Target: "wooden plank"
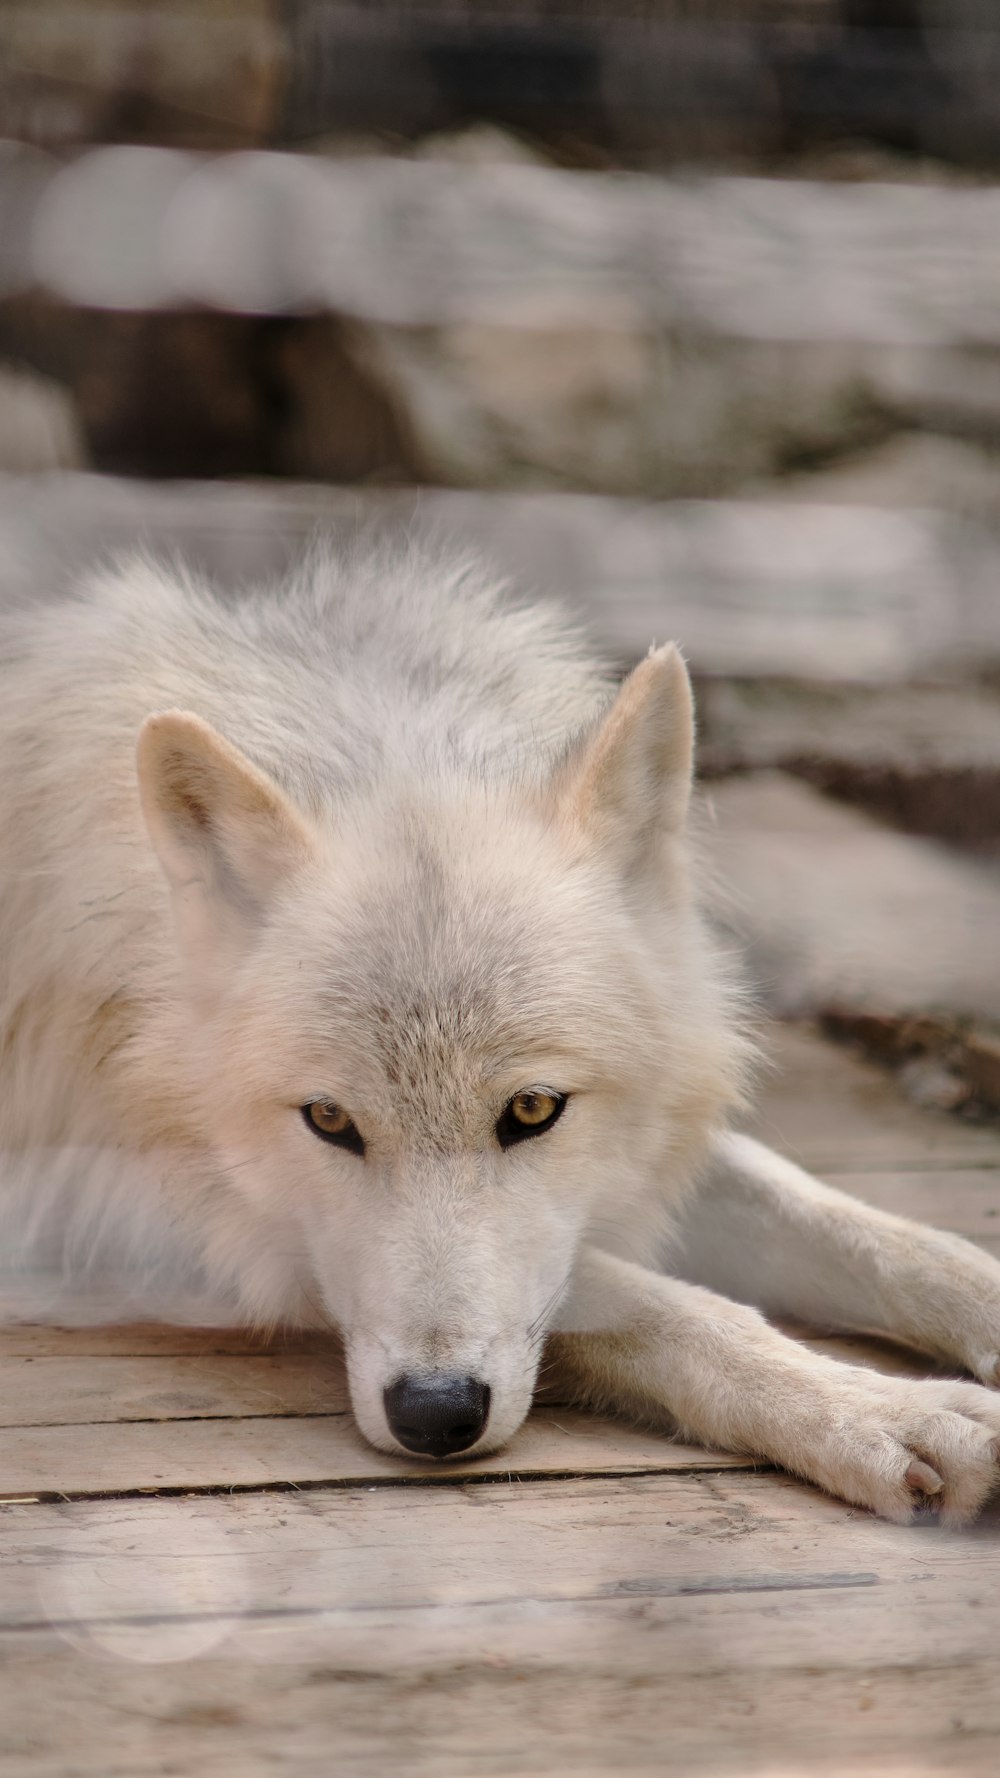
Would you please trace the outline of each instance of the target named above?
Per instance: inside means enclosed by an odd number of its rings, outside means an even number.
[[[539,1405],[511,1443],[491,1457],[439,1466],[376,1452],[362,1439],[350,1414],[346,1377],[338,1360],[306,1353],[273,1359],[210,1361],[117,1358],[29,1360],[0,1359],[0,1403],[7,1385],[11,1395],[0,1411],[4,1431],[0,1497],[44,1494],[73,1495],[164,1488],[204,1489],[381,1480],[434,1479],[445,1484],[460,1476],[659,1472],[762,1467],[753,1460],[672,1441],[667,1435],[589,1414],[549,1401]],[[785,1330],[808,1346],[845,1362],[912,1376],[954,1372],[923,1356],[878,1339],[817,1337],[790,1323]],[[308,1410],[315,1395],[330,1403],[320,1415]],[[30,1378],[37,1372],[49,1381],[36,1392]],[[148,1389],[143,1388],[143,1372],[152,1373]]]
[[[244,1328],[175,1326],[161,1323],[114,1322],[106,1325],[75,1325],[70,1313],[69,1325],[50,1325],[44,1322],[0,1321],[0,1357],[65,1357],[88,1358],[107,1356],[132,1357],[194,1357],[239,1356],[258,1357],[273,1353],[337,1350],[329,1335],[308,1335],[280,1330],[271,1338],[259,1338]]]
[[[536,1674],[529,1656],[468,1652],[443,1665],[400,1674],[353,1672],[349,1655],[272,1668],[216,1659],[160,1667],[114,1666],[82,1658],[21,1655],[0,1679],[7,1778],[149,1778],[196,1773],[199,1778],[271,1778],[276,1771],[302,1778],[378,1778],[399,1770],[423,1778],[589,1778],[687,1778],[688,1773],[741,1778],[887,1778],[995,1778],[997,1663],[989,1658],[962,1666],[892,1669],[864,1678],[856,1671],[681,1673],[653,1665],[662,1643],[650,1633],[646,1658],[625,1674],[609,1672],[570,1641],[565,1663]]]
[[[226,1329],[231,1335],[232,1305],[212,1299],[205,1293],[194,1294],[180,1280],[160,1289],[142,1275],[138,1278],[127,1270],[93,1270],[88,1264],[79,1271],[47,1264],[41,1259],[27,1265],[7,1265],[0,1273],[0,1320],[1,1324],[58,1325],[91,1330],[126,1325],[151,1327],[166,1318],[196,1338],[210,1330],[219,1336]],[[266,1343],[264,1338],[243,1334],[243,1349],[260,1349]],[[142,1291],[141,1301],[136,1301],[136,1286]]]
[[[1000,1166],[895,1170],[838,1173],[829,1168],[825,1176],[834,1184],[883,1210],[926,1222],[972,1239],[991,1250],[991,1244],[1000,1239]]]
[[[269,1355],[147,1356],[78,1354],[52,1357],[8,1356],[0,1335],[0,1428],[64,1427],[256,1418],[320,1418],[350,1413],[350,1399],[343,1359],[336,1346],[317,1352],[308,1348]],[[884,1368],[894,1368],[893,1348],[868,1341],[865,1361]],[[839,1355],[856,1363],[859,1342],[845,1342]]]
[[[651,1618],[643,1655],[629,1672],[616,1672],[551,1624],[566,1657],[537,1671],[531,1652],[496,1653],[490,1644],[403,1673],[354,1671],[349,1648],[296,1665],[183,1659],[154,1668],[97,1661],[68,1653],[19,1651],[0,1676],[5,1778],[234,1778],[272,1778],[276,1772],[307,1778],[380,1778],[397,1771],[419,1778],[657,1778],[887,1778],[996,1778],[998,1664],[994,1659],[882,1669],[863,1677],[856,1667],[777,1672],[708,1669],[690,1675],[656,1663],[670,1653]]]
[[[902,1027],[913,1014],[951,1015],[960,1026],[982,1027],[984,1039],[1000,1014],[1000,965],[991,940],[1000,927],[1000,881],[979,862],[932,840],[900,832],[786,774],[766,770],[712,785],[710,799],[714,822],[710,860],[725,888],[732,912],[727,921],[767,1007],[781,1017],[837,1019],[850,1031],[865,1018]]]
[[[189,1330],[178,1330],[167,1326],[133,1327],[124,1325],[82,1332],[74,1328],[22,1327],[6,1328],[0,1325],[0,1364],[10,1358],[64,1357],[69,1358],[116,1357],[126,1361],[147,1355],[157,1358],[239,1356],[258,1358],[271,1355],[300,1362],[317,1357],[331,1377],[330,1389],[337,1387],[332,1378],[342,1359],[339,1347],[325,1336],[288,1334],[279,1347],[246,1346],[243,1329],[219,1330],[218,1342],[214,1330],[206,1336],[210,1343],[183,1343]],[[973,1237],[958,1229],[983,1250],[996,1254],[1000,1249],[1000,1236]],[[840,1188],[853,1192],[858,1176],[852,1174],[837,1182]],[[0,1400],[0,1427],[4,1422],[5,1405]],[[177,1333],[181,1335],[180,1351],[174,1350]],[[77,1373],[68,1368],[65,1374],[71,1381]]]
[[[186,1504],[167,1500],[100,1501],[7,1509],[3,1516],[7,1568],[0,1611],[3,1628],[44,1627],[53,1617],[54,1595],[38,1596],[39,1575],[58,1570],[65,1580],[65,1604],[81,1623],[147,1615],[160,1619],[248,1609],[265,1613],[282,1607],[350,1613],[544,1599],[593,1599],[634,1594],[639,1586],[621,1580],[625,1542],[645,1564],[644,1593],[657,1593],[651,1576],[662,1567],[662,1588],[671,1595],[683,1591],[682,1575],[703,1573],[698,1528],[724,1545],[719,1528],[746,1514],[716,1490],[680,1487],[665,1514],[662,1492],[590,1481],[523,1485],[502,1480],[488,1487],[353,1489],[286,1496],[215,1496]],[[784,1494],[779,1503],[767,1495],[755,1510],[747,1538],[725,1553],[724,1568],[733,1575],[756,1572],[761,1558],[750,1547],[764,1527],[785,1524],[789,1508]],[[796,1496],[790,1510],[802,1524],[803,1548],[792,1560],[804,1574],[813,1572],[815,1535]],[[173,1562],[198,1593],[178,1600],[165,1582]],[[100,1575],[102,1590],[91,1590],[89,1576]]]
[[[138,1499],[11,1507],[4,1510],[5,1581],[0,1603],[0,1627],[47,1628],[61,1600],[76,1623],[99,1623],[146,1616],[165,1623],[191,1615],[277,1615],[290,1610],[332,1612],[334,1622],[364,1626],[364,1614],[547,1601],[572,1602],[869,1589],[899,1584],[974,1586],[983,1584],[983,1562],[1000,1564],[997,1510],[978,1528],[960,1533],[922,1532],[887,1524],[786,1477],[721,1474],[602,1478],[512,1481],[505,1476],[483,1486],[324,1489],[296,1495],[214,1496],[193,1501]],[[931,1646],[931,1626],[916,1625],[910,1655],[922,1656]],[[999,1589],[983,1607],[1000,1629]],[[38,1580],[51,1572],[62,1576],[54,1592]],[[181,1594],[172,1591],[171,1574],[185,1578]]]
[[[609,1473],[757,1467],[748,1460],[671,1442],[666,1437],[573,1410],[553,1407],[536,1410],[506,1447],[494,1456],[440,1466],[377,1452],[364,1441],[350,1416],[204,1420],[20,1427],[4,1432],[0,1462],[0,1495],[74,1495],[164,1488],[188,1490],[381,1480],[432,1479],[445,1484],[460,1476]]]
[[[390,1769],[447,1774],[726,1772],[800,1778],[805,1773],[993,1773],[1000,1747],[1000,1598],[995,1516],[982,1531],[952,1535],[886,1526],[784,1478],[682,1476],[575,1482],[179,1501],[92,1502],[60,1508],[7,1508],[0,1703],[5,1772],[144,1778],[145,1773],[383,1772]]]
[[[927,1170],[932,1172],[1000,1165],[1000,1128],[967,1123],[947,1114],[920,1110],[907,1101],[890,1072],[858,1057],[854,1052],[822,1040],[807,1026],[769,1024],[764,1031],[762,1048],[773,1069],[762,1076],[756,1111],[747,1124],[752,1133],[815,1172],[837,1174]]]
[[[233,1417],[344,1414],[350,1410],[349,1395],[342,1361],[334,1349],[329,1360],[308,1352],[259,1356],[237,1355],[146,1357],[101,1356],[29,1357],[0,1356],[0,1428]]]
[[[127,1327],[105,1330],[122,1342],[120,1351],[104,1348],[97,1354],[73,1352],[71,1343],[57,1356],[18,1353],[19,1330],[0,1331],[0,1427],[65,1426],[120,1422],[342,1414],[351,1408],[342,1352],[335,1343],[308,1336],[279,1352],[242,1354],[229,1352],[133,1355]],[[864,1361],[886,1369],[897,1369],[897,1350],[883,1341],[845,1338],[821,1343],[848,1362]],[[73,1329],[39,1330],[43,1347],[48,1333],[71,1342],[77,1335]],[[788,1331],[808,1345],[819,1344],[804,1328],[788,1323]],[[161,1329],[166,1344],[173,1329]]]

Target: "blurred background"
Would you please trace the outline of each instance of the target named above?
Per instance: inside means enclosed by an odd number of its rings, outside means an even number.
[[[767,1007],[864,1047],[919,1103],[982,1118],[1000,1109],[1000,19],[990,0],[591,0],[326,4],[321,0],[2,0],[0,7],[0,571],[7,587],[53,591],[96,556],[138,541],[186,553],[233,587],[281,568],[318,524],[423,523],[473,539],[526,589],[560,593],[624,666],[654,640],[679,639],[696,673],[712,845],[733,888],[730,911]]]

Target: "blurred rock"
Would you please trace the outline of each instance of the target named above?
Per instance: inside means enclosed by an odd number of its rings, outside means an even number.
[[[765,1005],[780,1017],[817,1017],[828,1035],[853,1041],[879,1060],[899,1067],[901,1083],[917,1102],[943,1109],[1000,1110],[1000,872],[961,858],[926,840],[899,835],[775,772],[713,786],[709,800],[713,824],[706,844],[725,899],[719,914],[745,952],[753,980]]]
[[[875,143],[915,156],[948,154],[971,163],[994,160],[1000,134],[996,104],[997,34],[987,0],[980,17],[940,0],[927,33],[923,0],[670,0],[559,4],[549,0],[455,0],[369,4],[364,0],[286,0],[294,67],[286,115],[293,138],[342,127],[386,129],[407,136],[457,127],[482,118],[530,133],[558,147],[573,139],[595,146],[606,156],[653,163],[770,164],[838,142]]]
[[[0,298],[25,289],[35,282],[32,257],[35,220],[47,186],[57,164],[49,155],[18,141],[0,139]]]
[[[626,325],[537,327],[527,320],[525,326],[468,324],[439,329],[365,328],[365,359],[373,378],[397,411],[407,416],[423,478],[467,487],[541,484],[628,493],[658,482],[652,411],[656,388],[656,356],[651,339]],[[697,466],[691,462],[685,481],[698,482]]]
[[[911,832],[973,845],[1000,848],[1000,697],[988,689],[923,686],[833,687],[752,680],[705,680],[699,687],[699,766],[704,777],[777,766],[829,792],[856,802]]]
[[[912,1101],[924,1110],[955,1111],[968,1107],[970,1097],[969,1085],[956,1070],[936,1056],[917,1056],[903,1064],[899,1072],[900,1085]]]
[[[411,481],[416,473],[416,449],[408,435],[406,413],[399,413],[366,371],[366,352],[351,325],[330,317],[303,317],[272,323],[264,336],[266,344],[258,362],[272,406],[268,437],[268,466],[273,473],[302,479],[353,482],[366,480]]]
[[[265,469],[271,417],[253,373],[257,323],[246,318],[194,313],[122,314],[92,310],[37,311],[28,305],[0,319],[0,343],[25,351],[40,367],[63,377],[71,391],[91,460],[103,470],[164,477],[182,474],[224,475]]]
[[[771,1007],[782,1016],[815,1016],[838,1008],[896,1018],[924,1013],[1000,1022],[1000,873],[925,839],[901,835],[779,773],[761,773],[712,786],[709,799],[714,818],[709,851],[732,900],[729,918],[747,947],[753,973]]]
[[[851,453],[821,468],[794,469],[780,477],[780,493],[783,498],[835,504],[922,507],[951,511],[995,525],[1000,519],[1000,452],[969,440],[926,432],[902,431],[859,453]],[[745,491],[767,498],[776,492],[773,481]]]
[[[433,132],[421,138],[414,146],[413,152],[416,159],[445,161],[464,166],[485,166],[496,165],[529,166],[550,164],[549,157],[527,139],[489,123],[479,123],[460,130]]]
[[[989,1032],[981,1030],[966,1033],[964,1043],[964,1064],[966,1074],[974,1091],[993,1106],[1000,1107],[1000,1029]]]
[[[20,297],[0,305],[0,355],[33,367],[44,380],[41,385],[72,421],[78,454],[44,460],[44,466],[72,467],[88,460],[105,471],[144,476],[206,476],[273,474],[352,481],[374,477],[404,479],[413,472],[403,424],[349,348],[350,327],[330,317],[263,317],[202,312],[116,313]],[[33,467],[10,456],[2,467]],[[0,413],[0,441],[6,436]]]
[[[372,365],[398,407],[405,407],[429,474],[467,485],[549,484],[672,495],[722,490],[765,471],[843,455],[917,422],[1000,442],[1000,378],[989,347],[1000,341],[1000,286],[987,243],[1000,220],[1000,192],[989,190],[728,179],[688,180],[575,175],[543,168],[462,168],[445,187],[442,169],[411,167],[399,175],[397,201],[407,192],[405,235],[391,206],[393,172],[371,168],[371,215],[382,212],[380,275],[363,245],[349,296],[331,261],[323,278],[328,302],[350,302],[372,338]]]
[[[211,148],[245,146],[268,138],[275,126],[286,82],[288,47],[277,0],[170,0],[170,4],[151,5],[142,0],[68,0],[55,7],[28,0],[3,0],[0,69],[0,133],[53,148],[82,141],[120,140]]]
[[[1000,1026],[986,1026],[963,1019],[941,1015],[873,1014],[839,1006],[822,1014],[820,1022],[825,1035],[860,1049],[871,1059],[897,1069],[899,1082],[908,1097],[924,1108],[994,1116],[1000,1113]]]
[[[87,460],[75,405],[65,388],[55,381],[28,370],[0,364],[0,471],[20,473],[83,468]]]
[[[521,130],[557,147],[580,142],[618,160],[771,164],[802,152],[822,154],[831,143],[875,144],[914,156],[949,156],[971,164],[995,161],[1000,134],[995,101],[999,35],[990,8],[927,0],[657,0],[620,5],[522,0],[492,0],[488,7],[463,0],[337,0],[170,0],[159,7],[132,0],[62,0],[58,7],[8,0],[3,11],[6,55],[0,77],[0,128],[49,143],[102,139],[199,144],[262,139],[265,128],[291,142],[345,132],[384,132],[407,139],[481,123]]]
[[[952,504],[975,518],[1000,518],[989,446],[1000,454],[1000,272],[990,245],[1000,229],[1000,189],[576,173],[536,164],[516,137],[473,130],[430,147],[445,159],[253,154],[205,159],[150,149],[102,149],[45,178],[32,226],[19,211],[17,235],[29,265],[3,264],[8,289],[36,276],[65,301],[105,310],[286,318],[326,315],[368,397],[395,423],[383,429],[388,455],[371,473],[397,474],[401,437],[407,469],[420,479],[487,488],[531,486],[659,497],[714,494],[791,472],[826,463],[821,474],[792,474],[796,495],[833,503]],[[324,460],[314,426],[309,472],[336,477],[341,444]],[[953,439],[887,441],[921,425]]]

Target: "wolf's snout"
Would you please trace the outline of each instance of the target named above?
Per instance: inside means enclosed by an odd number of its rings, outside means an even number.
[[[444,1457],[458,1453],[474,1445],[483,1432],[489,1415],[491,1394],[489,1386],[474,1378],[441,1373],[421,1376],[403,1376],[385,1390],[383,1399],[388,1424],[396,1440],[409,1450],[422,1455]]]

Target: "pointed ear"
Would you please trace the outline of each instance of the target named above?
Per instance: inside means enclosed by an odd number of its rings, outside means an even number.
[[[597,727],[578,745],[558,772],[553,786],[562,818],[569,817],[597,848],[617,853],[624,871],[640,870],[653,861],[663,840],[682,831],[690,798],[694,736],[693,702],[688,674],[678,650],[671,644],[651,652],[630,674]]]
[[[179,936],[187,948],[249,938],[278,889],[309,857],[311,849],[308,825],[271,779],[199,717],[179,710],[150,716],[139,730],[137,764],[141,803],[150,838],[172,893]]]

